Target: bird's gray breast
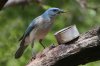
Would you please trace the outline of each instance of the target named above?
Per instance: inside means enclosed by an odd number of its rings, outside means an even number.
[[[42,24],[41,28],[46,29],[51,28],[51,27],[53,23],[53,21],[51,20],[44,20],[42,23]]]
[[[39,39],[43,39],[47,34],[52,26],[53,22],[49,20],[45,20],[41,22],[41,26],[40,24],[36,33],[36,38]]]

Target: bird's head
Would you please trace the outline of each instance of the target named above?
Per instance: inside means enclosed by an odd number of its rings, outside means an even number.
[[[49,8],[48,11],[47,9],[45,13],[50,17],[54,17],[60,14],[61,13],[65,13],[62,9],[56,8]]]

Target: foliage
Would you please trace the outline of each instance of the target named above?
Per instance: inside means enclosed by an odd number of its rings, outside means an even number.
[[[30,60],[32,50],[37,53],[38,52],[42,51],[43,49],[40,44],[36,41],[33,49],[29,46],[21,58],[16,60],[14,57],[14,54],[18,47],[19,43],[18,39],[20,38],[29,24],[32,20],[33,19],[44,12],[48,7],[58,7],[70,12],[61,15],[56,18],[54,26],[53,25],[52,29],[46,37],[43,43],[46,47],[51,46],[49,45],[53,43],[55,44],[57,43],[54,36],[54,33],[59,30],[72,24],[76,24],[78,29],[79,29],[80,33],[86,32],[87,30],[96,25],[100,25],[100,18],[99,20],[100,14],[100,10],[99,8],[95,9],[89,8],[84,9],[80,7],[80,5],[75,1],[77,0],[45,0],[43,1],[45,5],[42,6],[44,7],[40,7],[38,4],[34,4],[34,3],[27,6],[19,6],[9,7],[0,11],[0,66],[24,66],[28,61],[29,58]],[[93,7],[94,7],[98,6],[100,1],[98,0],[88,0],[88,6]],[[100,65],[100,61],[98,61],[96,62],[90,63],[83,66],[98,66]]]

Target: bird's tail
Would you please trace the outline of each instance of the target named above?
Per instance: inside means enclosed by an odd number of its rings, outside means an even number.
[[[21,57],[24,51],[27,47],[29,45],[25,45],[24,46],[25,42],[26,41],[22,40],[19,48],[18,49],[15,54],[15,58],[17,59]]]
[[[21,57],[24,51],[27,47],[28,45],[24,46],[20,46],[16,52],[15,55],[16,60],[17,59]]]

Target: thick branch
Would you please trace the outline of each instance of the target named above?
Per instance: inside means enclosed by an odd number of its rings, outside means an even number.
[[[42,51],[44,52],[42,52],[38,54],[37,54],[36,58],[31,61],[26,65],[29,66],[76,66],[82,64],[83,64],[94,61],[99,60],[100,60],[100,50],[99,52],[100,48],[100,27],[96,27],[98,28],[95,28],[81,35],[80,36],[80,37],[66,44],[62,44],[57,46],[54,48],[50,47],[52,48],[47,48]]]

